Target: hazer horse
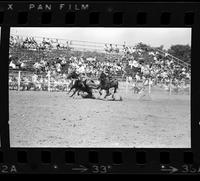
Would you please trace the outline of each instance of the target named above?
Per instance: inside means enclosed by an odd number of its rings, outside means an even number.
[[[114,98],[114,94],[117,92],[118,86],[119,84],[117,79],[112,79],[114,78],[109,77],[103,72],[102,72],[99,79],[100,83],[98,87],[100,95],[102,95],[102,92],[100,91],[104,90],[106,91],[106,95],[103,97],[105,98],[110,95],[109,89],[112,88],[114,88],[114,93],[112,94],[112,98]]]

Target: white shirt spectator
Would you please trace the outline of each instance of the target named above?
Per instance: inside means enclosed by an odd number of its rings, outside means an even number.
[[[135,77],[137,82],[138,81],[140,80],[140,76],[136,74]]]
[[[141,72],[145,73],[143,74],[148,74],[149,72],[148,68],[144,66],[141,67]]]
[[[61,71],[61,66],[58,62],[56,65],[56,69],[58,73],[59,72]]]
[[[23,68],[27,67],[26,66],[26,65],[23,61],[20,66]]]
[[[35,73],[32,77],[32,82],[36,83],[38,78],[38,77]]]
[[[139,65],[139,63],[135,60],[133,60],[133,65],[134,67],[138,67]]]
[[[41,67],[41,63],[40,65],[37,61],[33,66],[35,67],[33,68],[39,69]]]
[[[186,73],[186,77],[190,79],[190,74],[188,73]]]
[[[155,56],[155,53],[153,52],[149,52],[149,55],[151,55]]]
[[[165,78],[167,77],[167,72],[162,72],[161,75],[164,79]]]
[[[134,67],[138,67],[138,62],[135,60],[131,60],[133,61],[129,61],[129,65],[132,67],[130,68]]]
[[[16,65],[11,61],[9,65],[10,68],[11,66],[14,70],[16,67]]]
[[[77,71],[80,73],[85,73],[85,68],[86,67],[82,66],[80,67],[79,67]]]
[[[135,54],[136,50],[133,46],[131,50],[133,54],[134,52]]]
[[[165,57],[169,55],[168,53],[165,53],[164,57],[165,55]]]

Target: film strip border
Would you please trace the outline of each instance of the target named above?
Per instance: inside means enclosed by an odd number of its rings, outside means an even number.
[[[2,87],[4,87],[1,96],[1,111],[5,114],[1,120],[1,126],[0,173],[23,173],[31,172],[44,173],[42,172],[58,173],[116,173],[199,173],[200,157],[199,140],[198,142],[200,121],[198,112],[199,102],[196,98],[200,91],[197,79],[192,78],[191,113],[192,143],[192,149],[121,149],[75,148],[77,149],[46,148],[34,149],[10,148],[8,118],[8,103],[7,99],[8,95],[7,82],[7,64],[5,60],[1,65],[3,67],[0,73]],[[2,2],[0,5],[0,24],[2,32],[1,42],[1,59],[8,60],[9,32],[11,26],[28,27],[40,26],[44,27],[101,27],[192,27],[192,77],[197,76],[199,71],[197,66],[198,61],[200,42],[200,28],[199,24],[200,16],[200,3],[111,3],[94,3],[86,2],[82,3],[78,2],[69,3],[50,2],[40,3]]]
[[[165,174],[167,173],[171,174],[180,173],[184,174],[189,173],[200,173],[200,166],[193,160],[198,160],[195,155],[198,155],[188,151],[180,149],[176,149],[172,152],[169,150],[163,149],[155,151],[151,149],[142,149],[135,151],[132,149],[88,149],[84,148],[82,149],[42,149],[44,150],[36,149],[13,149],[6,152],[0,152],[0,173],[43,173],[47,172],[52,173],[70,173],[74,174],[81,173],[93,173],[97,174],[118,173],[128,173],[126,174],[135,173],[161,173]]]
[[[71,2],[65,3],[52,2],[40,3],[25,3],[18,2],[14,3],[1,3],[0,14],[0,25],[26,26],[30,25],[37,26],[82,26],[121,26],[125,27],[134,26],[175,26],[192,26],[198,19],[197,15],[199,8],[199,3],[162,3],[162,5],[158,3],[111,3],[113,2],[107,3],[79,3],[69,3]]]

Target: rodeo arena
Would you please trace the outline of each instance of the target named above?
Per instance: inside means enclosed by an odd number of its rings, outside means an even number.
[[[191,65],[170,54],[166,51],[140,43],[134,45],[102,43],[42,37],[28,37],[11,34],[10,38],[9,67],[9,115],[11,147],[130,147],[178,147],[190,147],[190,99]]]

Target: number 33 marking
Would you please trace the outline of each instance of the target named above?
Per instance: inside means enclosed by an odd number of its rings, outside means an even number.
[[[94,165],[91,167],[93,168],[92,172],[95,173],[107,173],[107,167],[102,165],[101,166],[95,165]]]

